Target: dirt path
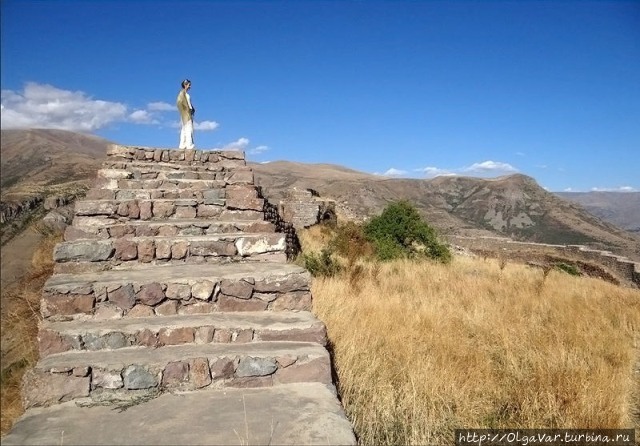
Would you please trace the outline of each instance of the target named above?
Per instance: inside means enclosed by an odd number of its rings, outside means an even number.
[[[26,273],[31,265],[33,255],[37,247],[43,238],[42,234],[38,232],[31,227],[28,227],[2,247],[0,252],[1,262],[0,287],[3,289],[8,286],[17,281]]]

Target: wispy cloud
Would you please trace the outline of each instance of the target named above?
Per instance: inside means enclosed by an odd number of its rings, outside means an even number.
[[[151,111],[172,111],[177,110],[176,106],[163,102],[152,102],[147,105],[147,109]]]
[[[128,120],[127,106],[121,103],[95,99],[83,92],[64,90],[45,84],[30,82],[25,84],[23,91],[1,90],[1,128],[48,128],[68,130],[80,132],[92,132],[115,122]]]
[[[265,145],[261,145],[249,150],[248,153],[252,155],[256,155],[261,154],[271,149],[267,146]]]
[[[498,175],[518,172],[519,171],[508,163],[498,162],[488,160],[482,162],[476,163],[462,169],[463,172],[482,175],[487,174]]]
[[[165,102],[151,102],[143,108],[132,108],[122,103],[96,99],[84,92],[60,89],[51,85],[29,82],[24,85],[23,91],[1,90],[1,125],[2,129],[19,128],[48,128],[90,133],[116,123],[129,123],[139,125],[154,125],[172,127],[181,126],[173,119],[178,115],[175,106]],[[194,129],[201,131],[212,131],[220,126],[216,121],[207,120],[194,123]],[[162,115],[170,111],[176,111],[176,115],[169,120]]]
[[[639,192],[640,190],[636,188],[629,186],[619,186],[621,187],[611,188],[601,188],[595,187],[591,189],[591,191],[596,192]]]
[[[431,178],[439,176],[453,176],[457,174],[451,171],[451,170],[428,166],[423,168],[414,169],[415,172],[420,172],[424,174],[427,178]]]
[[[248,147],[249,143],[250,142],[248,138],[242,137],[236,141],[229,143],[222,148],[222,150],[244,150]]]
[[[392,167],[380,175],[385,176],[398,177],[406,175],[408,172],[404,170],[398,169]]]
[[[219,126],[218,122],[212,121],[200,121],[202,122],[195,121],[194,124],[194,128],[195,130],[206,131],[212,131],[218,128]]]

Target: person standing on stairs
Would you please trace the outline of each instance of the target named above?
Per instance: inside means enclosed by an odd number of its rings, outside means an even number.
[[[179,149],[192,149],[195,147],[193,135],[193,117],[195,113],[195,109],[192,105],[190,96],[188,92],[191,87],[191,81],[188,79],[184,79],[181,84],[181,90],[178,95],[177,100],[177,106],[181,119],[181,127]]]

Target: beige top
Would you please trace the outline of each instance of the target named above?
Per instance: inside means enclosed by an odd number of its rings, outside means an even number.
[[[177,97],[177,102],[176,100],[178,110],[180,114],[182,123],[185,123],[192,119],[192,112],[193,108],[190,101],[190,97],[188,93],[187,93],[185,89],[181,89]]]

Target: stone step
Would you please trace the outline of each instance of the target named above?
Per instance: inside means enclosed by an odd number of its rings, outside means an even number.
[[[169,316],[179,314],[205,314],[221,312],[228,312],[300,310],[311,311],[310,275],[304,268],[288,263],[256,262],[252,263],[157,265],[126,265],[127,269],[117,269],[91,273],[55,274],[44,284],[41,311],[44,320],[59,321],[75,319],[90,320],[158,316]]]
[[[108,183],[115,186],[111,189],[93,189],[93,191],[121,190],[130,189],[141,189],[145,190],[152,189],[168,190],[175,189],[203,190],[210,189],[222,189],[226,187],[227,183],[223,180],[189,179],[181,179],[177,178],[175,179],[117,179],[112,183]]]
[[[183,344],[234,343],[282,341],[314,342],[326,346],[326,327],[311,312],[246,312],[244,313],[222,313],[202,315],[177,315],[161,317],[145,317],[110,320],[95,320],[90,323],[83,320],[64,322],[54,322],[42,321],[38,337],[39,342],[40,358],[65,351],[115,349],[135,347],[158,347]]]
[[[265,198],[253,198],[248,195],[228,195],[223,198],[215,198],[207,197],[187,199],[179,198],[112,200],[76,200],[74,211],[76,216],[104,216],[112,218],[124,217],[129,219],[140,220],[179,218],[214,218],[221,217],[225,211],[251,211],[246,214],[257,219],[259,214],[264,214]]]
[[[166,393],[146,401],[139,400],[138,404],[124,405],[120,411],[118,407],[98,405],[80,407],[72,401],[43,408],[31,408],[2,440],[2,445],[104,445],[108,444],[189,445],[273,444],[280,445],[355,445],[356,441],[352,427],[346,417],[332,387],[317,383],[294,383],[265,388],[244,389],[240,388],[211,389],[198,391]]]
[[[138,146],[128,146],[113,144],[107,150],[107,161],[111,162],[115,162],[119,161],[124,162],[143,161],[149,163],[169,163],[175,165],[197,165],[214,166],[218,164],[231,161],[244,162],[245,156],[244,151],[218,150],[187,150]]]
[[[65,241],[70,241],[84,239],[104,239],[136,236],[141,237],[147,236],[151,237],[162,236],[199,236],[203,235],[246,232],[251,233],[271,233],[276,231],[275,225],[262,219],[251,221],[223,221],[207,219],[184,219],[158,220],[133,220],[123,219],[122,221],[104,216],[76,216],[71,224],[66,228],[64,236]]]
[[[105,168],[98,170],[95,183],[96,187],[113,189],[117,188],[118,180],[174,180],[178,179],[191,180],[212,180],[223,181],[227,184],[254,184],[254,175],[251,167],[238,167],[231,169],[176,169],[172,168],[160,169],[143,165],[128,165],[124,163],[114,165],[117,167],[108,169]]]
[[[49,405],[69,400],[88,397],[96,401],[113,401],[168,391],[231,387],[269,387],[275,385],[299,382],[317,382],[330,385],[332,381],[330,358],[327,350],[317,343],[274,341],[273,342],[189,344],[162,347],[158,348],[135,347],[112,350],[63,352],[40,359],[34,369],[27,372],[23,380],[23,402],[26,408]]]
[[[53,258],[58,264],[92,262],[108,262],[110,267],[129,262],[154,263],[163,263],[171,260],[175,263],[194,263],[235,261],[254,256],[273,253],[286,253],[286,233],[226,233],[195,236],[185,235],[145,237],[129,237],[110,239],[78,240],[61,242],[54,247]]]

